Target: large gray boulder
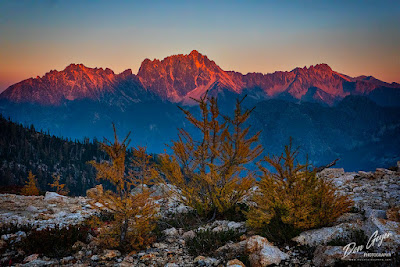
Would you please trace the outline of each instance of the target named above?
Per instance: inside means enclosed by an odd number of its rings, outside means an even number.
[[[44,199],[45,201],[50,202],[62,202],[67,201],[68,198],[65,196],[63,196],[55,192],[46,192]]]
[[[365,222],[364,221],[363,230],[369,238],[368,246],[374,251],[381,252],[397,252],[400,248],[400,224],[399,222],[387,220],[382,214],[376,212],[372,212]]]
[[[281,261],[289,259],[289,255],[281,251],[275,246],[271,243],[265,238],[257,235],[251,237],[247,240],[246,247],[246,251],[249,256],[249,260],[252,267],[261,267],[268,266],[274,264],[278,265]]]
[[[342,223],[338,225],[331,227],[326,227],[318,229],[311,230],[303,232],[298,236],[292,239],[294,241],[302,245],[306,245],[312,247],[320,245],[326,245],[330,241],[334,239],[346,236],[352,231],[360,229],[362,226],[362,222],[353,222],[351,223]]]
[[[343,247],[339,246],[318,246],[315,251],[314,253],[313,264],[316,266],[334,266],[336,262],[343,261],[351,261],[357,259],[359,259],[363,257],[363,252],[360,252],[352,253],[346,256],[344,253]]]

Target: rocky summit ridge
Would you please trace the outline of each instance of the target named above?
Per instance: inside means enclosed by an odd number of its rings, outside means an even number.
[[[0,98],[19,103],[24,102],[45,105],[58,105],[65,101],[71,101],[85,99],[115,103],[115,101],[109,101],[108,98],[121,100],[128,103],[142,101],[152,95],[164,100],[191,104],[190,98],[198,98],[207,91],[216,95],[226,91],[230,92],[236,95],[245,93],[255,98],[266,99],[270,98],[283,97],[307,101],[320,102],[331,105],[348,95],[369,95],[374,91],[383,88],[385,92],[379,92],[377,97],[381,99],[383,94],[393,94],[398,95],[400,90],[390,91],[392,89],[400,89],[400,85],[396,83],[389,84],[370,76],[351,77],[334,71],[326,64],[318,64],[310,67],[296,68],[291,71],[279,71],[267,74],[257,73],[242,74],[238,72],[224,70],[206,56],[194,50],[188,55],[179,54],[167,57],[162,60],[154,59],[144,59],[136,76],[130,69],[116,75],[111,69],[93,68],[86,67],[82,64],[71,64],[61,71],[53,70],[47,73],[43,77],[31,78],[12,85],[0,94]]]
[[[71,64],[61,71],[52,70],[41,77],[27,79],[11,86],[2,93],[0,97],[8,100],[12,102],[23,103],[35,103],[43,105],[58,105],[64,101],[70,101],[88,99],[97,101],[106,100],[111,100],[115,98],[119,98],[129,102],[134,102],[136,98],[147,98],[146,91],[144,91],[141,84],[136,75],[132,74],[131,70],[127,70],[119,74],[115,74],[110,68],[91,68],[87,67],[82,64]]]
[[[9,264],[15,257],[23,259],[21,263],[16,263],[15,266],[95,266],[205,266],[245,266],[236,255],[246,255],[249,266],[267,266],[275,264],[279,266],[336,266],[335,264],[351,264],[355,266],[364,266],[368,263],[372,266],[398,266],[400,259],[399,251],[400,245],[400,161],[396,170],[378,169],[373,172],[346,172],[342,169],[326,169],[319,173],[320,178],[330,179],[336,186],[339,193],[349,195],[354,202],[354,210],[339,217],[335,223],[326,227],[302,232],[287,244],[281,245],[272,243],[263,237],[251,234],[246,228],[245,222],[221,221],[208,222],[190,229],[170,227],[162,231],[162,237],[145,250],[124,254],[117,250],[104,250],[99,247],[96,237],[89,236],[85,243],[80,241],[73,244],[73,254],[60,258],[51,258],[38,254],[26,255],[22,249],[14,250],[15,246],[28,234],[23,231],[2,234],[0,241],[0,264]],[[48,191],[45,196],[20,196],[9,194],[0,194],[0,224],[15,223],[19,225],[33,225],[39,228],[58,225],[78,224],[95,213],[88,204],[88,197],[65,197]],[[217,249],[213,256],[193,255],[188,254],[187,240],[194,237],[199,229],[207,229],[215,233],[232,229],[243,234],[237,243],[230,242]],[[172,197],[160,200],[161,206],[160,215],[173,214],[177,215],[191,210]],[[354,234],[361,232],[375,240],[368,250],[353,251],[346,256],[344,246],[351,241],[361,245]],[[155,194],[159,196],[169,187],[156,185]],[[338,244],[344,240],[346,244]]]

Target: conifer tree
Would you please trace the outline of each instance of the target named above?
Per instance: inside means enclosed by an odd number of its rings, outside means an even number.
[[[61,175],[52,174],[53,179],[53,183],[49,185],[53,188],[55,188],[56,192],[57,193],[61,195],[68,195],[69,191],[66,187],[65,189],[65,184],[60,184]]]
[[[216,97],[209,97],[205,95],[198,100],[194,99],[199,105],[201,113],[200,118],[196,118],[190,111],[181,108],[187,120],[202,134],[200,140],[195,140],[189,132],[183,129],[179,130],[178,140],[173,142],[170,147],[174,155],[161,155],[161,169],[169,183],[173,184],[177,189],[175,193],[183,203],[197,210],[200,215],[206,216],[212,213],[218,213],[222,214],[232,208],[241,201],[254,183],[253,175],[245,166],[261,154],[262,150],[261,145],[253,145],[258,139],[260,133],[248,137],[250,127],[245,127],[245,122],[249,117],[252,110],[243,110],[241,106],[243,100],[237,100],[236,107],[232,118],[220,114]]]
[[[36,196],[39,195],[39,190],[37,187],[37,182],[35,176],[31,171],[29,171],[28,178],[28,180],[23,188],[22,187],[21,194],[24,195],[32,195]]]
[[[87,195],[92,199],[91,204],[95,208],[112,212],[115,220],[108,226],[102,225],[101,230],[101,236],[105,245],[122,249],[138,249],[152,242],[153,238],[151,232],[155,226],[156,215],[158,206],[150,195],[152,191],[143,185],[148,177],[146,171],[153,173],[151,169],[146,168],[141,170],[144,172],[130,172],[125,169],[126,151],[130,141],[129,133],[121,143],[118,139],[114,124],[114,143],[105,139],[101,146],[110,157],[110,161],[105,161],[99,162],[91,161],[90,164],[94,166],[97,171],[97,179],[102,179],[108,181],[115,187],[114,191],[109,190],[104,191],[102,185],[97,186],[97,190]],[[137,186],[141,186],[142,190],[133,194],[132,189]],[[143,168],[143,165],[137,166],[135,160],[132,167]],[[146,152],[142,150],[142,156],[147,158]],[[146,159],[136,159],[139,163]]]
[[[129,171],[129,176],[134,186],[139,187],[142,192],[145,187],[153,185],[159,176],[159,173],[156,168],[154,162],[152,162],[152,156],[147,153],[146,148],[147,147],[139,146],[137,148],[133,147],[132,149],[131,168]]]
[[[293,229],[304,230],[316,227],[324,226],[332,222],[342,214],[348,210],[352,202],[347,196],[340,195],[332,183],[325,179],[318,177],[315,172],[308,163],[302,164],[297,161],[298,149],[292,149],[292,139],[288,145],[286,145],[283,153],[279,156],[266,156],[261,162],[267,163],[274,169],[274,173],[261,164],[258,165],[262,173],[260,180],[257,184],[258,190],[253,196],[252,201],[257,204],[252,208],[248,214],[248,223],[251,227],[269,232],[278,232],[288,225]],[[269,224],[274,218],[276,223],[273,229],[269,229]],[[289,236],[280,236],[284,239]]]

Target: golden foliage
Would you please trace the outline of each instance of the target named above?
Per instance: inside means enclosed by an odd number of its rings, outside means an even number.
[[[261,146],[252,146],[258,139],[259,133],[249,137],[249,127],[243,127],[252,110],[242,111],[241,104],[242,100],[237,102],[233,118],[222,116],[219,112],[216,98],[206,96],[197,101],[202,115],[199,120],[187,110],[181,109],[190,123],[201,132],[201,140],[195,140],[185,129],[180,129],[178,139],[172,143],[173,156],[165,154],[161,156],[161,169],[168,182],[175,186],[177,195],[183,203],[196,209],[199,214],[204,216],[212,212],[223,213],[233,207],[242,200],[254,183],[253,175],[245,168],[245,164],[252,161],[261,154],[262,150]]]
[[[39,195],[39,190],[37,187],[37,182],[35,178],[35,174],[34,176],[30,170],[28,176],[28,181],[26,181],[26,183],[24,187],[22,188],[21,193],[23,195],[32,195],[36,196]]]
[[[129,176],[134,186],[139,186],[143,192],[144,189],[144,185],[151,186],[149,185],[154,185],[155,181],[158,180],[159,174],[151,160],[152,156],[146,153],[146,147],[138,146],[137,148],[133,147],[132,151],[131,168],[129,171],[130,176]]]
[[[274,168],[276,172],[271,172],[260,164],[258,164],[263,174],[258,184],[258,190],[252,199],[257,205],[248,212],[248,224],[254,228],[261,228],[270,222],[273,217],[286,224],[291,225],[298,229],[308,229],[323,226],[332,222],[342,214],[347,211],[352,203],[347,197],[339,194],[332,183],[325,179],[317,177],[315,172],[310,170],[309,164],[301,164],[296,161],[298,153],[298,149],[292,151],[292,140],[290,144],[286,146],[284,152],[280,156],[266,157],[262,160],[269,164]]]
[[[114,137],[115,141],[112,143],[106,139],[102,144],[102,147],[110,157],[110,161],[104,161],[99,163],[94,161],[89,162],[97,169],[97,179],[101,179],[109,181],[115,186],[115,192],[110,190],[104,191],[102,185],[98,185],[94,191],[89,191],[88,197],[92,198],[91,205],[95,208],[112,212],[115,220],[107,223],[102,223],[100,229],[100,235],[103,245],[110,247],[118,247],[121,249],[138,249],[142,248],[153,241],[151,232],[155,227],[156,215],[158,206],[155,202],[155,198],[151,197],[151,189],[144,186],[151,178],[155,178],[156,172],[150,164],[145,166],[148,162],[149,158],[144,148],[135,149],[134,158],[131,165],[132,171],[126,171],[125,166],[126,150],[129,144],[128,138],[129,134],[121,143],[118,140],[114,125]],[[139,186],[142,189],[138,192],[132,193],[132,189]]]
[[[65,189],[65,184],[60,184],[60,182],[61,176],[59,175],[54,174],[52,175],[53,179],[53,183],[49,185],[51,186],[51,187],[56,189],[56,193],[60,194],[61,195],[68,195],[69,191],[66,187]]]

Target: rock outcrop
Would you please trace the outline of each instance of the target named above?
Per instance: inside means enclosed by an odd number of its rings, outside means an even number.
[[[353,262],[373,262],[377,257],[384,261],[386,266],[396,266],[399,259],[398,252],[400,248],[400,224],[399,220],[400,194],[400,169],[393,171],[382,169],[372,172],[345,173],[343,169],[326,169],[318,175],[322,178],[332,179],[340,194],[349,194],[353,198],[355,207],[348,213],[343,214],[336,222],[329,226],[304,232],[293,239],[298,245],[279,245],[273,244],[263,237],[251,234],[244,222],[239,222],[219,220],[192,226],[186,229],[176,227],[164,228],[161,238],[146,249],[128,254],[115,250],[104,250],[100,248],[98,240],[93,236],[88,236],[86,243],[79,241],[72,246],[73,254],[59,258],[51,258],[37,254],[25,255],[23,250],[13,248],[29,234],[22,230],[2,235],[0,239],[0,264],[7,265],[14,258],[20,258],[19,266],[76,265],[151,266],[220,266],[241,267],[248,263],[252,266],[268,266],[272,265],[285,266],[331,266]],[[83,197],[66,197],[48,191],[45,196],[23,196],[8,194],[0,194],[0,221],[2,225],[13,223],[20,225],[32,225],[40,229],[48,226],[78,224],[95,213],[88,204],[90,199]],[[234,230],[241,235],[237,242],[229,242],[218,248],[210,255],[194,255],[189,253],[187,243],[197,235],[200,230],[208,230],[216,234],[222,231]],[[160,216],[176,214],[180,205],[175,198],[160,200],[161,207]],[[158,186],[155,195],[162,196],[161,190],[169,190],[164,186]],[[96,193],[94,189],[88,192]]]
[[[75,225],[80,223],[92,215],[95,211],[91,209],[86,198],[82,197],[65,197],[53,192],[47,192],[45,196],[25,196],[10,194],[0,194],[0,225],[16,224],[17,225],[30,225],[33,227],[41,228],[52,227],[56,225],[62,226]]]
[[[347,213],[342,215],[333,226],[307,231],[292,239],[300,244],[316,248],[314,254],[313,263],[317,266],[333,266],[339,262],[345,262],[349,260],[363,262],[374,261],[379,258],[388,263],[388,266],[396,266],[398,251],[400,251],[400,224],[398,214],[400,203],[400,167],[396,170],[378,169],[374,172],[369,172],[345,173],[343,169],[327,169],[318,174],[320,178],[331,179],[337,187],[340,194],[350,195],[354,202],[353,213]],[[336,245],[333,246],[329,243],[342,243],[340,246]]]
[[[257,267],[261,267],[268,266],[274,264],[279,264],[283,260],[287,260],[289,257],[289,255],[281,251],[275,246],[269,242],[266,238],[259,236],[252,236],[247,240],[246,245],[246,251],[249,255],[249,259],[251,266]]]

